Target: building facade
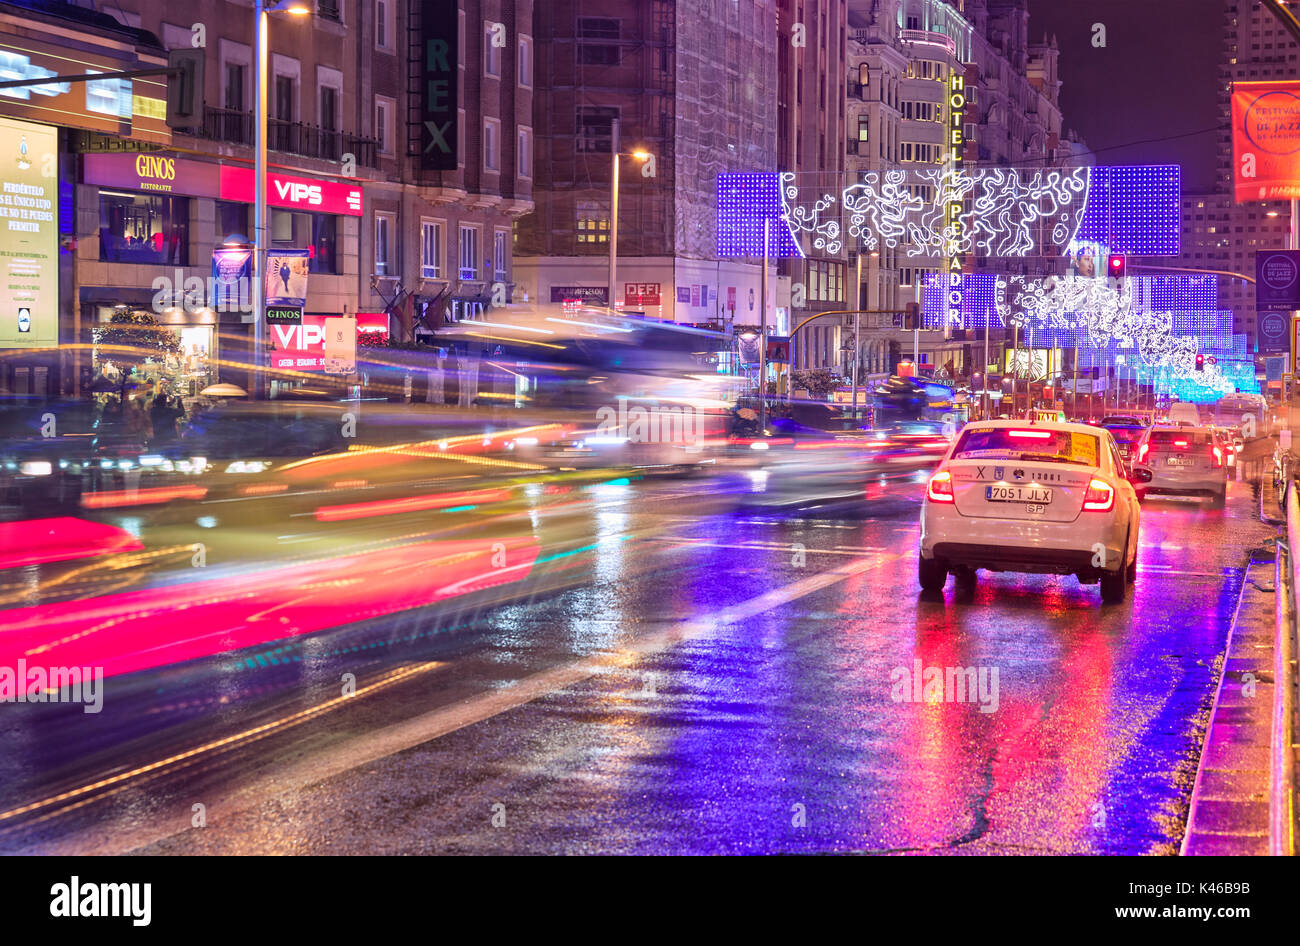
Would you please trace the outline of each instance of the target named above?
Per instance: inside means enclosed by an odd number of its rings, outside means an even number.
[[[536,6],[539,66],[546,80],[536,89],[536,213],[519,221],[516,269],[524,298],[546,305],[578,300],[598,305],[620,305],[654,319],[721,326],[758,320],[754,308],[760,280],[755,261],[718,259],[716,241],[716,176],[721,171],[772,169],[776,163],[777,6],[774,0],[748,0],[716,5],[705,0],[656,0],[635,4],[611,0],[557,0]],[[610,299],[609,262],[615,167],[618,175],[617,284]]]

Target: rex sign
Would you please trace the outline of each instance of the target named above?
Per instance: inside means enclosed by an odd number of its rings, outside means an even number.
[[[420,167],[424,170],[453,171],[458,168],[458,96],[460,15],[457,0],[411,0],[420,3],[420,32],[418,138],[420,150]]]

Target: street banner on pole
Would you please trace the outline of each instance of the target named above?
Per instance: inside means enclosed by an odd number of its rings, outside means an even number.
[[[1236,82],[1232,84],[1231,99],[1234,176],[1234,197],[1237,203],[1300,198],[1300,81],[1275,81]]]
[[[305,306],[310,263],[309,251],[305,249],[273,250],[267,253],[265,296],[265,305],[292,306]]]

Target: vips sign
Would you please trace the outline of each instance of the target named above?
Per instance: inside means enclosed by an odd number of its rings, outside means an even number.
[[[1264,82],[1237,82],[1232,85],[1231,100],[1234,171],[1234,197],[1237,202],[1300,198],[1300,81],[1268,81]]]
[[[0,293],[0,349],[50,347],[58,345],[58,239],[57,128],[0,117],[0,258],[3,262],[4,291]]]
[[[357,320],[340,316],[302,315],[299,324],[269,324],[269,336],[274,349],[271,354],[272,369],[300,371],[341,371],[345,373],[354,371],[357,327]]]

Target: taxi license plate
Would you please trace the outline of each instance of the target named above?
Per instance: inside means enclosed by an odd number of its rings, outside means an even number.
[[[1052,488],[1011,485],[1013,486],[1000,486],[988,485],[986,489],[986,500],[990,502],[1015,502],[1044,505],[1052,503]]]

